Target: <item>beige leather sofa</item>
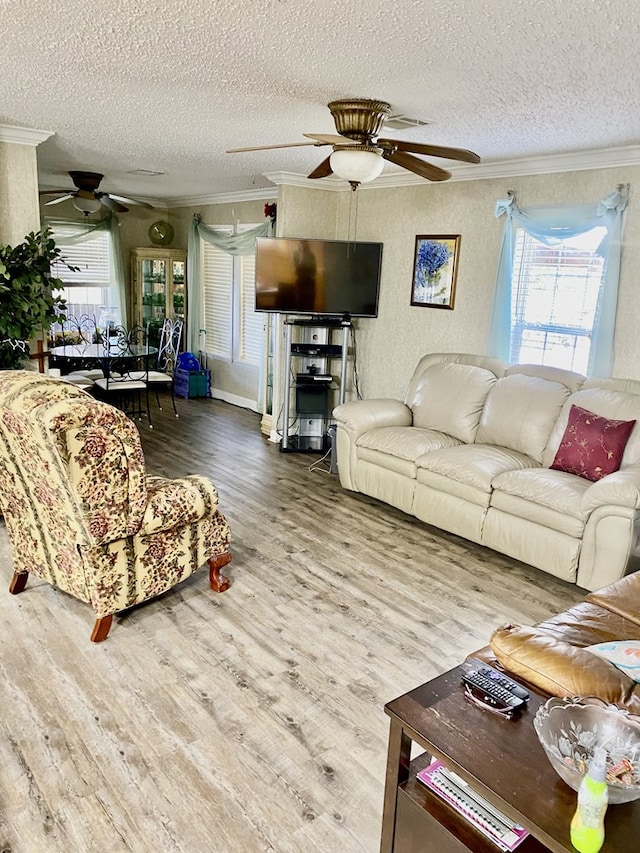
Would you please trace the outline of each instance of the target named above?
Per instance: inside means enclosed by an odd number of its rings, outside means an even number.
[[[619,470],[595,482],[550,467],[567,425],[572,403],[609,419],[640,420],[640,381],[611,379],[588,379],[569,371],[530,365],[506,365],[495,359],[470,354],[440,353],[423,356],[414,372],[404,399],[377,399],[348,402],[335,408],[337,456],[340,480],[345,488],[372,496],[437,527],[499,551],[592,591],[610,583],[640,566],[638,540],[640,529],[640,425],[633,428]]]

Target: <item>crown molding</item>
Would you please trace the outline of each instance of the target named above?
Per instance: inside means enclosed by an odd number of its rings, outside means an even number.
[[[183,197],[167,201],[166,204],[171,207],[176,207],[209,205],[233,203],[256,200],[263,201],[276,200],[277,192],[272,186],[262,188],[198,196]],[[269,179],[270,175],[264,175]]]
[[[451,180],[472,180],[488,178],[545,174],[640,165],[640,145],[600,150],[570,152],[542,157],[523,158],[453,167]]]
[[[524,158],[519,158],[475,164],[450,165],[451,177],[448,182],[481,180],[485,179],[556,173],[640,165],[640,145]],[[184,197],[163,202],[169,207],[211,205],[256,200],[275,200],[277,193],[272,187],[261,188],[208,195]],[[301,173],[283,171],[264,173],[265,178],[276,186],[283,185],[333,192],[352,192],[347,182],[334,176],[311,180]],[[357,192],[415,185],[424,186],[426,180],[406,170],[383,174],[370,183],[360,184]]]
[[[35,147],[53,136],[54,132],[50,131],[46,131],[23,127],[0,124],[0,141],[30,146]]]
[[[458,181],[469,181],[493,178],[545,174],[640,165],[640,145],[607,149],[566,153],[553,155],[505,160],[469,165],[465,164],[448,166],[452,176],[447,183]],[[265,177],[277,184],[285,184],[337,192],[352,192],[346,181],[333,177],[310,180],[304,176],[296,173],[279,172],[266,174]],[[383,174],[370,183],[362,184],[358,187],[358,192],[394,187],[414,185],[424,185],[424,179],[408,171]]]
[[[307,189],[312,188],[333,192],[340,192],[346,189],[350,191],[350,187],[341,179],[334,177],[310,180],[307,176],[303,174],[283,171],[266,173],[265,177],[277,185],[299,186]]]

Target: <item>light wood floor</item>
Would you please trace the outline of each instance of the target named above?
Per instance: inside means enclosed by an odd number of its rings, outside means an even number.
[[[91,608],[35,580],[19,597],[9,596],[10,552],[4,527],[0,528],[0,745],[0,851],[16,853],[111,853],[115,851],[211,853],[372,853],[378,849],[388,726],[383,704],[458,663],[467,653],[485,644],[493,628],[506,621],[533,623],[583,598],[580,590],[466,541],[436,531],[382,504],[341,490],[337,477],[308,469],[318,455],[283,454],[259,434],[259,416],[213,400],[178,401],[182,417],[175,421],[167,405],[152,431],[141,425],[149,472],[175,476],[198,472],[212,476],[233,532],[232,587],[221,596],[208,590],[206,571],[200,571],[174,591],[116,618],[106,643],[90,644]]]

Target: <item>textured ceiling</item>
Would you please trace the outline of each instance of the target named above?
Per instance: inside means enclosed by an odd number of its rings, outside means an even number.
[[[263,174],[278,171],[309,173],[331,149],[299,148],[228,155],[229,147],[303,141],[302,132],[336,132],[326,103],[334,98],[361,97],[389,100],[393,110],[431,123],[396,135],[403,139],[471,148],[486,161],[637,145],[640,141],[640,10],[635,0],[539,0],[533,3],[526,0],[371,0],[366,4],[352,0],[193,0],[188,3],[143,0],[0,0],[3,42],[0,54],[0,122],[56,132],[38,148],[41,187],[71,187],[66,171],[81,168],[105,173],[101,189],[163,200],[271,186]],[[166,173],[156,177],[127,174],[140,168]]]

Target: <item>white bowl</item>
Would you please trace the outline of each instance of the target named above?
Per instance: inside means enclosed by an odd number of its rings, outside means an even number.
[[[625,784],[621,781],[608,781],[609,803],[624,803],[640,798],[640,717],[594,697],[566,699],[552,698],[539,708],[533,722],[537,736],[556,772],[572,788],[577,791],[596,747],[603,746],[607,752],[607,771],[626,759],[631,763],[634,782]]]

